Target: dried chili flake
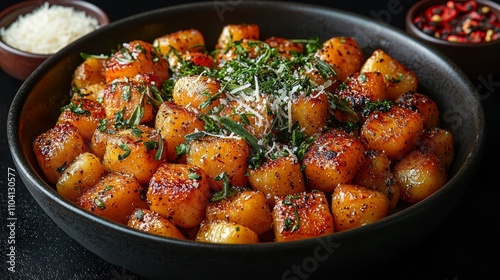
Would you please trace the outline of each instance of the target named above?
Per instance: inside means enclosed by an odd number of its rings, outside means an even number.
[[[453,42],[469,42],[473,43],[486,42],[498,39],[500,36],[500,22],[498,17],[492,12],[491,8],[482,4],[478,3],[474,0],[463,2],[456,2],[451,0],[439,5],[435,5],[430,7],[413,19],[415,26],[423,32],[436,38]]]

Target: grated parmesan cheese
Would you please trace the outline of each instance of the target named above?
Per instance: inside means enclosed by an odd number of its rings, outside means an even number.
[[[46,2],[32,12],[21,16],[7,28],[0,28],[0,35],[5,43],[17,49],[31,53],[42,54],[53,54],[77,39],[99,28],[99,24],[96,18],[91,17],[82,11],[78,11],[71,7],[56,5],[48,6],[50,5]]]

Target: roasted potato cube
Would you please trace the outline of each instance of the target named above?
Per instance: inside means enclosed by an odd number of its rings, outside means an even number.
[[[384,151],[391,160],[399,160],[408,153],[416,148],[417,142],[424,132],[424,126],[422,116],[418,112],[396,105],[392,105],[388,111],[372,111],[362,126],[360,132],[360,138],[367,150],[373,150]]]
[[[423,148],[425,149],[418,149],[411,152],[394,164],[393,171],[400,189],[400,196],[402,200],[411,203],[416,203],[428,197],[442,187],[447,181],[447,173],[444,165],[436,154],[432,150]]]
[[[77,200],[77,204],[84,209],[119,223],[127,224],[131,215],[136,208],[148,208],[147,204],[144,198],[144,190],[137,180],[133,177],[125,174],[113,172],[107,174],[98,182],[92,187],[86,190]]]
[[[418,142],[418,147],[422,148],[426,148],[432,150],[441,160],[445,166],[446,170],[449,170],[453,162],[455,155],[454,146],[454,142],[452,133],[447,129],[435,127],[426,130],[421,137]]]
[[[106,119],[102,119],[93,134],[89,144],[90,150],[93,154],[97,156],[101,159],[103,159],[106,150],[106,146],[108,137],[114,134],[121,129],[116,128],[114,123],[110,122]]]
[[[105,84],[104,69],[104,65],[107,59],[105,56],[101,57],[90,56],[82,62],[74,71],[73,74],[72,86],[78,89],[83,89],[95,84]]]
[[[268,109],[271,105],[268,97],[260,96],[255,100],[244,100],[237,98],[235,99],[228,96],[228,104],[221,112],[221,116],[225,116],[236,122],[238,122],[248,131],[257,138],[260,139],[270,132],[273,124],[274,115],[270,113]]]
[[[250,59],[254,59],[258,57],[261,49],[267,47],[262,41],[249,39],[243,39],[240,41],[233,42],[228,48],[219,50],[214,54],[214,58],[216,66],[221,66],[239,57],[240,56],[244,56]]]
[[[322,43],[322,47],[317,51],[316,56],[330,65],[336,73],[336,78],[339,83],[344,82],[348,76],[354,73],[359,72],[365,60],[365,56],[363,52],[355,39],[351,37],[345,37],[341,36],[331,38]]]
[[[233,44],[235,42],[240,41],[244,39],[253,40],[260,40],[260,29],[258,25],[254,24],[229,24],[224,26],[216,44],[215,49],[223,50],[227,49],[229,45]]]
[[[206,209],[206,219],[210,221],[217,220],[223,220],[236,223],[247,227],[253,231],[258,235],[264,234],[272,229],[272,217],[270,209],[265,196],[261,191],[255,190],[241,190],[236,192],[233,196],[228,197],[221,200],[210,203]]]
[[[259,239],[257,234],[249,228],[239,224],[222,220],[214,220],[212,221],[204,221],[201,226],[196,236],[195,241],[202,242],[214,243],[237,244],[249,244],[258,243]]]
[[[106,87],[106,83],[96,83],[83,88],[73,88],[72,99],[81,99],[83,98],[91,100],[99,103],[102,104]]]
[[[271,207],[274,205],[274,200],[275,196],[282,196],[304,192],[305,190],[305,184],[299,161],[295,158],[290,156],[285,157],[280,157],[276,159],[266,161],[260,166],[254,169],[248,169],[248,182],[251,187],[264,193]]]
[[[331,211],[332,211],[335,230],[338,232],[360,227],[377,221],[387,216],[389,212],[390,202],[386,194],[380,191],[362,186],[353,184],[339,184],[332,193]]]
[[[81,99],[74,99],[67,105],[63,107],[61,112],[56,123],[69,122],[79,129],[78,130],[86,142],[90,142],[95,130],[99,124],[101,119],[105,119],[106,115],[104,108],[101,104],[95,101],[88,99],[83,98]]]
[[[327,122],[330,112],[330,106],[327,95],[324,92],[310,95],[303,95],[303,94],[293,98],[291,108],[291,117],[293,123],[298,122],[302,130],[300,131],[309,136],[310,136],[323,130]]]
[[[126,224],[130,227],[157,235],[178,239],[186,239],[179,229],[171,222],[167,219],[161,216],[157,213],[146,208],[137,208],[132,214],[130,218]]]
[[[199,30],[192,28],[189,29],[181,30],[158,37],[153,42],[153,46],[168,59],[170,69],[175,73],[179,73],[182,65],[188,62],[198,66],[204,66],[212,69],[214,65],[214,60],[212,56],[205,51],[205,40],[203,35]]]
[[[178,227],[188,229],[198,226],[205,218],[206,206],[210,198],[210,189],[205,172],[200,168],[194,165],[165,163],[161,165],[151,179],[149,185],[146,195],[150,210],[157,212],[161,216],[166,218]]]
[[[273,226],[276,242],[280,242],[291,241],[315,237],[333,233],[334,231],[333,217],[330,211],[327,199],[324,193],[320,191],[312,191],[278,197],[276,199],[276,204],[272,210],[273,220]]]
[[[147,184],[160,165],[165,161],[167,145],[158,132],[149,126],[141,125],[132,128],[122,130],[113,135],[109,135],[106,142],[106,149],[103,158],[104,165],[109,172],[120,172],[134,176],[138,180],[140,184]]]
[[[199,30],[192,28],[189,29],[181,30],[160,36],[153,41],[153,46],[162,54],[168,56],[172,54],[173,48],[177,54],[183,54],[187,52],[199,52],[204,50],[205,46],[205,40],[203,34]]]
[[[176,104],[172,102],[165,102],[160,105],[155,118],[155,128],[165,140],[167,144],[167,160],[170,162],[186,163],[185,155],[179,158],[176,149],[177,146],[186,142],[185,136],[191,133],[204,130],[204,122],[197,118],[197,114],[193,111],[185,107]]]
[[[362,73],[356,72],[348,76],[348,77],[344,83],[345,87],[337,89],[337,93],[343,96],[352,98],[354,102],[351,103],[357,105],[362,105],[367,102],[372,102],[386,100],[388,97],[386,91],[384,78],[380,72],[366,72]]]
[[[365,150],[360,140],[356,137],[341,130],[331,130],[324,133],[315,141],[311,145],[306,152],[303,159],[302,164],[304,168],[303,172],[306,180],[306,185],[311,189],[322,191],[326,193],[331,192],[340,183],[350,183],[363,163]]]
[[[405,93],[413,91],[417,91],[419,80],[415,73],[389,54],[380,49],[376,49],[372,54],[364,63],[361,68],[360,72],[380,72],[385,79],[387,93],[390,100],[395,100],[400,96]]]
[[[73,202],[76,202],[77,198],[83,194],[88,189],[93,186],[106,174],[106,170],[100,158],[89,152],[84,152],[76,157],[67,168],[63,171],[56,184],[57,191],[63,196]]]
[[[349,75],[347,79],[335,90],[335,95],[339,97],[341,100],[345,100],[350,108],[352,108],[355,114],[349,111],[347,112],[339,108],[333,110],[333,113],[338,120],[342,122],[358,122],[362,123],[366,119],[365,112],[366,105],[370,102],[374,102],[386,100],[387,98],[384,79],[380,72],[368,72],[364,73],[356,72],[356,73]]]
[[[104,93],[104,97],[103,104],[107,119],[112,120],[116,120],[120,122],[129,122],[137,124],[140,123],[145,123],[153,119],[153,113],[154,109],[145,92],[149,84],[123,81],[124,82],[116,82],[107,84]]]
[[[233,186],[246,186],[248,181],[246,174],[248,166],[247,159],[250,154],[250,149],[246,141],[240,138],[223,138],[207,136],[202,138],[191,141],[189,150],[186,156],[186,163],[200,167],[206,172],[212,190],[217,191],[221,190],[224,182],[219,180],[214,179],[223,173],[227,174]]]
[[[104,66],[104,75],[106,83],[110,83],[116,81],[134,80],[143,77],[150,77],[154,76],[158,81],[157,86],[159,87],[166,80],[170,77],[168,61],[154,48],[152,44],[141,40],[134,40],[127,43],[123,43],[120,47],[106,62]]]
[[[285,58],[289,58],[294,54],[300,53],[304,53],[305,49],[304,44],[300,43],[293,42],[292,40],[285,38],[273,36],[268,38],[264,41],[272,47],[277,49],[280,54]]]
[[[387,195],[390,201],[390,209],[394,209],[397,205],[400,198],[399,187],[396,183],[394,175],[391,168],[392,161],[389,158],[383,151],[372,151],[366,151],[365,161],[357,173],[353,180],[353,184],[361,185],[370,188],[376,189]]]
[[[410,92],[403,94],[396,100],[396,104],[414,110],[418,111],[422,116],[424,123],[424,128],[427,129],[438,127],[440,123],[440,113],[437,105],[429,96],[415,92]]]
[[[77,127],[68,122],[64,122],[55,125],[55,126],[37,136],[33,143],[33,148],[38,164],[50,183],[56,184],[58,179],[62,173],[79,154],[89,151],[88,147],[79,131]]]
[[[219,105],[220,92],[220,83],[215,79],[205,76],[183,76],[176,80],[172,94],[173,100],[176,104],[196,110],[201,113],[206,113],[211,109]]]

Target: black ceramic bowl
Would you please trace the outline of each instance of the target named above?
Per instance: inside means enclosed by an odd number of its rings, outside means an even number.
[[[197,277],[208,279],[219,277],[223,279],[300,279],[325,272],[336,276],[353,275],[365,268],[377,266],[387,269],[390,262],[398,254],[416,244],[437,227],[454,206],[471,180],[479,160],[484,140],[484,116],[478,94],[468,78],[449,60],[423,46],[402,31],[364,17],[324,7],[281,2],[252,2],[242,1],[223,11],[212,2],[189,4],[152,11],[112,23],[69,46],[48,59],[23,83],[12,103],[8,117],[8,137],[11,153],[22,180],[36,200],[52,219],[70,236],[104,260],[153,279],[191,279]],[[81,62],[80,53],[108,53],[120,43],[137,39],[151,41],[160,35],[186,28],[196,28],[206,36],[207,46],[214,46],[223,26],[230,23],[255,23],[260,25],[263,38],[273,35],[291,38],[306,38],[318,36],[322,41],[335,36],[353,36],[368,56],[375,49],[381,48],[416,72],[420,80],[419,91],[432,97],[438,103],[442,116],[442,126],[451,129],[455,139],[456,155],[448,183],[427,199],[379,221],[359,228],[317,238],[286,243],[266,243],[247,245],[208,244],[170,239],[140,232],[102,218],[81,209],[58,194],[46,180],[38,166],[32,148],[35,137],[52,126],[58,116],[59,108],[67,102],[69,86],[73,70]]]

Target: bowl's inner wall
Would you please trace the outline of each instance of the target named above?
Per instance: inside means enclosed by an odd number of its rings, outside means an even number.
[[[432,50],[426,48],[396,29],[352,14],[319,7],[262,2],[250,3],[244,2],[223,13],[214,7],[215,2],[198,5],[187,5],[153,11],[113,23],[79,40],[46,60],[22,85],[12,104],[8,126],[13,155],[16,164],[23,167],[29,181],[26,185],[55,197],[66,211],[76,211],[76,207],[59,196],[46,180],[37,163],[32,148],[33,140],[40,134],[53,126],[59,114],[60,107],[68,102],[70,83],[73,71],[82,61],[79,53],[108,54],[121,43],[139,39],[151,42],[158,36],[183,29],[196,28],[205,35],[207,49],[212,50],[223,26],[232,23],[257,23],[261,28],[261,37],[278,36],[290,38],[308,38],[317,36],[323,41],[334,36],[354,36],[368,57],[377,47],[382,49],[416,72],[420,80],[419,92],[429,95],[438,103],[442,117],[442,126],[450,129],[455,137],[456,158],[449,178],[467,171],[471,164],[475,163],[478,146],[482,141],[484,119],[480,102],[469,80],[453,65]],[[428,206],[405,214],[404,219],[399,212],[385,220],[348,233],[336,234],[345,237],[359,237],[367,234],[377,239],[384,238],[380,224],[405,222],[391,229],[392,240],[366,244],[361,239],[350,245],[375,251],[378,244],[394,244],[391,248],[377,248],[388,254],[399,250],[437,225],[439,221],[434,218],[422,221],[421,214],[444,209],[435,215],[441,219],[455,201],[440,205],[437,200],[429,200]],[[131,241],[119,238],[113,240],[107,252],[102,248],[93,248],[91,242],[84,245],[108,260],[121,265],[127,262],[137,262],[137,267],[128,267],[137,272],[154,274],[158,271],[140,271],[140,262],[148,260],[151,266],[163,266],[154,260],[131,255],[129,260],[121,260],[121,254],[112,254],[124,249],[119,247]],[[284,250],[291,252],[301,244],[303,249],[311,245],[309,240],[291,246],[282,245],[272,247],[283,253],[281,262],[286,262],[288,257]],[[463,181],[444,186],[453,193],[452,200],[457,198],[468,178],[459,178]],[[82,233],[71,231],[72,225],[64,225],[75,239],[89,239]],[[259,247],[240,247],[251,253],[261,253]],[[157,246],[167,246],[169,241],[162,242],[149,238]],[[113,223],[100,219],[94,219],[102,227]],[[83,220],[79,214],[64,219]],[[407,230],[418,221],[415,231]],[[352,257],[361,257],[357,251]],[[233,253],[238,251],[239,246],[235,246]],[[192,253],[186,249],[185,254]]]

